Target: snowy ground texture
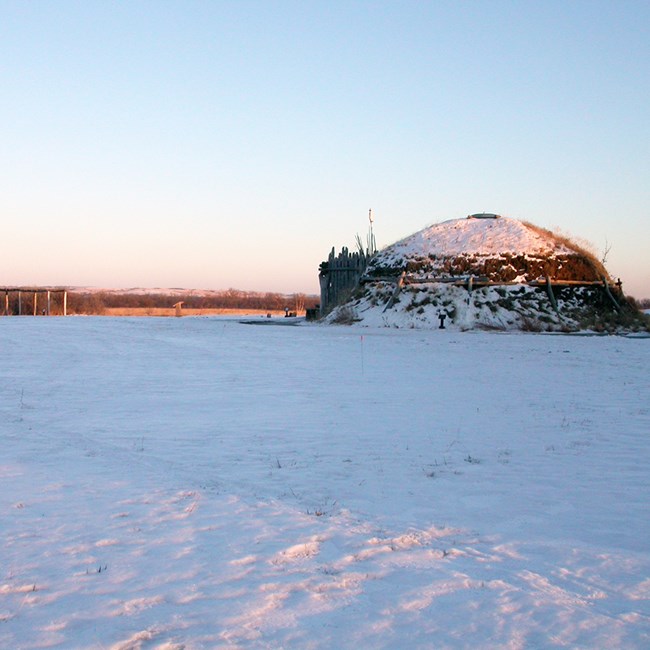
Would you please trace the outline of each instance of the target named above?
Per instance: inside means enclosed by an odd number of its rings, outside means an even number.
[[[313,326],[257,327],[217,318],[143,319],[0,318],[0,647],[137,649],[250,648],[649,648],[650,638],[650,339]]]

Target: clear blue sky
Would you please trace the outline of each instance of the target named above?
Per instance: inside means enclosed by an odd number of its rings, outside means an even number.
[[[0,158],[0,284],[55,284],[112,287],[174,287],[318,292],[317,267],[333,245],[354,247],[355,233],[366,236],[368,208],[373,208],[378,246],[385,246],[432,223],[484,210],[523,219],[591,243],[600,256],[608,246],[607,266],[633,296],[650,297],[650,3],[645,0],[432,2],[250,1],[0,1],[0,68],[2,143]]]

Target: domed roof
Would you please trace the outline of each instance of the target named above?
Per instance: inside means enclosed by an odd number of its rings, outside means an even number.
[[[565,238],[528,223],[490,213],[481,213],[462,219],[454,219],[435,224],[403,239],[377,253],[367,269],[367,276],[399,275],[403,270],[414,277],[456,277],[460,275],[470,275],[486,277],[492,281],[525,282],[548,276],[563,280],[596,281],[607,275],[601,263],[591,254]]]
[[[380,253],[384,262],[389,263],[405,257],[414,257],[434,255],[438,257],[462,255],[491,256],[507,253],[514,254],[570,254],[578,251],[569,248],[552,235],[515,219],[494,216],[490,218],[473,215],[465,219],[448,220],[428,227],[390,246]]]

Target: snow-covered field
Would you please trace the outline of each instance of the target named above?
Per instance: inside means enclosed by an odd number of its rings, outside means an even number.
[[[650,339],[310,326],[258,327],[218,318],[146,319],[9,317],[0,320],[0,648],[144,648],[650,648]]]

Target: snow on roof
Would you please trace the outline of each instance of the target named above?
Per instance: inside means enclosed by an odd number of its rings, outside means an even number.
[[[485,216],[479,218],[471,214],[470,218],[449,220],[428,227],[384,249],[383,254],[390,258],[405,256],[427,256],[431,254],[438,256],[453,256],[461,254],[472,254],[480,256],[497,255],[503,253],[525,254],[556,253],[566,254],[575,252],[559,242],[552,236],[514,219],[492,215],[490,219]]]

